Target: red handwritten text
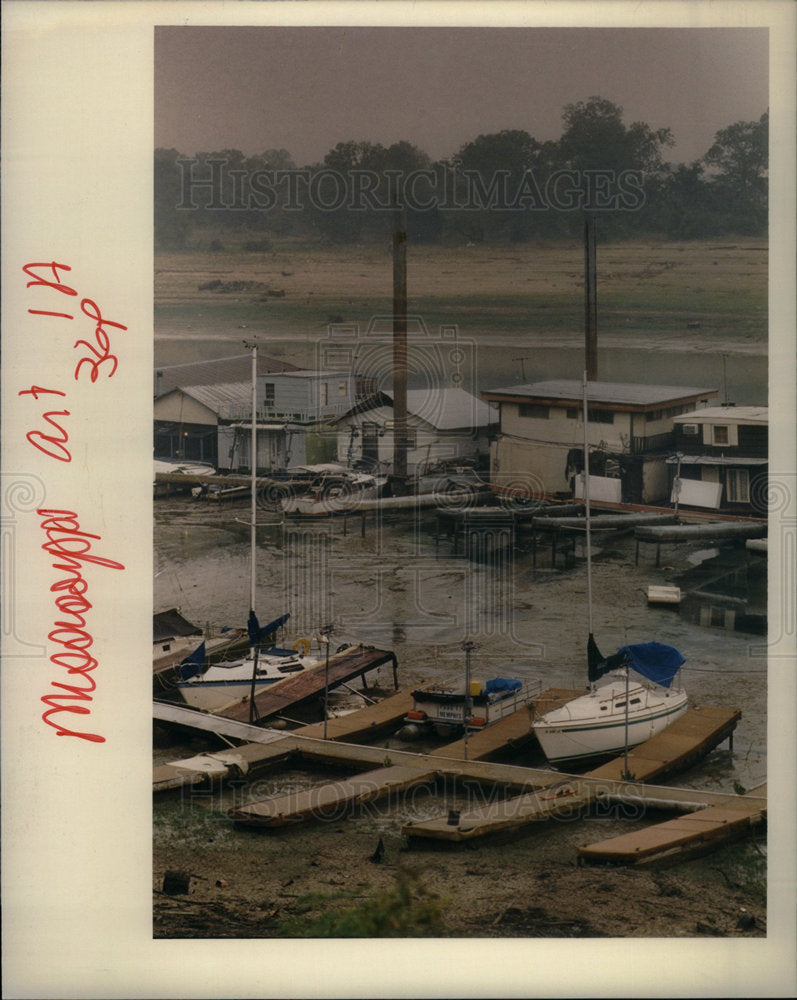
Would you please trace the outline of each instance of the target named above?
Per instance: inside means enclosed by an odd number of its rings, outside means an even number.
[[[78,339],[73,345],[75,349],[84,348],[88,350],[79,360],[74,370],[74,379],[78,381],[84,365],[88,365],[90,381],[94,384],[101,373],[112,379],[118,368],[118,357],[111,351],[109,327],[126,332],[127,328],[124,324],[105,318],[99,306],[91,298],[81,298],[80,309],[83,315],[94,322],[93,339]],[[68,447],[69,435],[61,419],[70,415],[70,410],[64,409],[43,412],[41,418],[50,427],[28,431],[26,435],[28,442],[48,456],[62,462],[71,462],[71,453]],[[52,262],[29,262],[21,268],[28,277],[27,288],[40,288],[69,297],[77,296],[77,291],[65,282],[62,273],[72,271],[68,265]],[[55,309],[29,308],[28,314],[54,319],[75,320],[75,314]],[[65,396],[65,392],[33,386],[19,392],[19,396],[31,396],[38,401],[40,394],[51,394]]]
[[[91,673],[99,664],[90,651],[95,639],[86,628],[86,614],[93,606],[87,597],[88,583],[83,575],[84,563],[114,569],[125,569],[121,563],[91,553],[92,540],[100,540],[101,536],[81,530],[77,513],[67,510],[37,509],[47,540],[40,546],[54,558],[53,568],[66,575],[51,586],[50,591],[56,595],[55,606],[65,618],[55,621],[48,638],[64,649],[49,657],[52,663],[65,669],[69,675],[80,675],[81,684],[52,681],[50,686],[66,693],[45,695],[41,699],[49,708],[42,715],[42,720],[54,728],[59,736],[67,735],[93,742],[105,742],[105,736],[73,730],[49,717],[62,712],[87,716],[92,709],[81,703],[91,702],[96,683]]]
[[[128,329],[123,324],[105,319],[101,314],[99,307],[91,299],[83,299],[81,303],[81,309],[84,315],[96,321],[95,332],[96,345],[82,339],[77,341],[74,346],[85,345],[95,357],[85,356],[79,361],[74,374],[76,381],[83,363],[87,363],[91,366],[90,373],[91,382],[95,382],[99,373],[100,366],[107,362],[111,362],[112,366],[107,378],[112,378],[118,366],[118,358],[109,352],[110,342],[105,326],[114,327],[121,330]]]
[[[71,454],[66,446],[68,435],[65,429],[52,418],[57,416],[61,417],[70,415],[70,411],[66,410],[57,411],[53,410],[43,413],[43,419],[48,423],[58,432],[58,436],[47,434],[39,430],[30,431],[26,435],[28,441],[41,451],[48,455],[61,461],[71,462]],[[58,390],[44,388],[32,385],[30,389],[18,391],[19,396],[32,395],[34,399],[38,400],[40,394],[52,394],[64,397],[65,393]]]

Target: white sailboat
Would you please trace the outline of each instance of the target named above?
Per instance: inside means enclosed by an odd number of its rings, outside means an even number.
[[[302,672],[325,667],[328,657],[309,657],[311,642],[304,638],[297,640],[293,648],[282,648],[271,644],[264,649],[265,642],[271,639],[290,617],[287,613],[261,629],[255,611],[256,589],[256,537],[257,495],[256,486],[257,452],[256,417],[257,409],[257,345],[252,345],[251,503],[250,526],[250,611],[247,625],[250,645],[249,653],[241,659],[210,665],[206,663],[204,642],[179,665],[180,677],[176,685],[179,694],[188,705],[201,710],[215,712],[247,699],[253,704],[256,695],[265,688]]]
[[[264,639],[273,635],[290,618],[287,613],[261,629],[255,614],[250,610],[249,628],[250,650],[246,656],[235,660],[205,665],[203,644],[180,665],[180,678],[176,683],[177,690],[187,705],[203,711],[217,712],[234,704],[248,699],[276,683],[302,672],[322,667],[325,661],[321,656],[309,656],[311,645],[309,639],[299,639],[293,647],[285,648],[273,645],[260,646]]]
[[[591,543],[590,525],[587,377],[585,372],[583,395],[584,449],[584,497],[585,501],[589,631],[588,646],[588,679],[591,687],[587,693],[533,720],[532,727],[549,762],[556,766],[576,766],[603,758],[618,756],[652,737],[672,723],[686,711],[688,703],[687,694],[677,679],[684,658],[675,647],[653,642],[625,646],[611,657],[603,658],[594,640],[592,614]]]

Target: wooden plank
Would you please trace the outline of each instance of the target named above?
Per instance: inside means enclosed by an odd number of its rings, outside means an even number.
[[[434,769],[425,769],[396,765],[383,768],[340,781],[323,783],[312,788],[271,797],[229,810],[228,814],[234,822],[243,825],[278,827],[310,819],[321,819],[333,816],[342,818],[359,804],[388,796],[436,777]]]
[[[740,710],[715,707],[700,709],[690,709],[684,715],[651,739],[628,752],[628,769],[636,781],[647,781],[684,768],[691,761],[706,754],[730,735],[741,717]],[[622,781],[625,771],[625,756],[622,755],[588,772],[590,777]]]
[[[537,789],[471,810],[446,817],[433,818],[404,825],[401,832],[408,837],[459,842],[502,833],[512,832],[533,822],[540,822],[555,818],[574,818],[597,796],[598,790],[595,786],[577,780],[564,782],[555,780],[556,775],[552,775],[552,786]]]
[[[711,807],[652,826],[578,849],[579,859],[590,862],[641,863],[690,850],[700,849],[742,836],[749,828],[762,820],[767,810],[761,799],[745,800],[740,796],[737,804]]]
[[[277,690],[272,691],[267,688],[255,697],[256,718],[262,721],[323,694],[325,688],[327,670],[323,668],[306,672],[287,679],[274,686]],[[389,662],[396,663],[395,655],[391,652],[361,646],[329,658],[329,686],[332,688]],[[245,723],[249,722],[250,706],[248,701],[227,708],[217,714],[226,718]]]
[[[327,723],[327,739],[356,742],[379,734],[398,725],[413,707],[412,689],[407,689],[347,715],[329,719]],[[301,727],[296,733],[309,738],[324,738],[324,721]]]

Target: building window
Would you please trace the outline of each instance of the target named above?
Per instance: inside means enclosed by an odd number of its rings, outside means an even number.
[[[567,408],[566,415],[567,419],[578,419],[580,412],[577,408]]]
[[[747,469],[729,469],[726,470],[726,500],[730,503],[750,503],[749,480],[749,473]]]
[[[328,390],[329,388],[328,383],[325,382],[320,384],[319,390],[320,392],[320,405],[324,406],[328,405]]]
[[[588,421],[593,422],[611,424],[614,422],[614,414],[612,411],[604,410],[588,410]]]
[[[338,387],[338,392],[339,396],[344,397],[348,396],[347,389],[347,385],[346,381],[340,381]]]
[[[713,430],[713,445],[729,445],[729,430],[727,425],[713,425],[712,432]]]
[[[275,404],[275,383],[265,383],[264,388],[264,405],[267,407],[273,407]]]
[[[549,419],[549,407],[538,404],[519,404],[519,416],[524,418]]]

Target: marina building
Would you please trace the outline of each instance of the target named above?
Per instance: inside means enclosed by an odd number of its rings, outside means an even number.
[[[668,500],[671,476],[666,461],[675,446],[674,418],[706,408],[718,392],[708,388],[587,381],[587,409],[591,498],[621,503],[654,504]],[[534,496],[549,495],[569,498],[577,494],[578,475],[584,468],[583,382],[574,380],[550,380],[481,392],[483,400],[499,405],[500,426],[490,451],[490,475],[494,486]]]

